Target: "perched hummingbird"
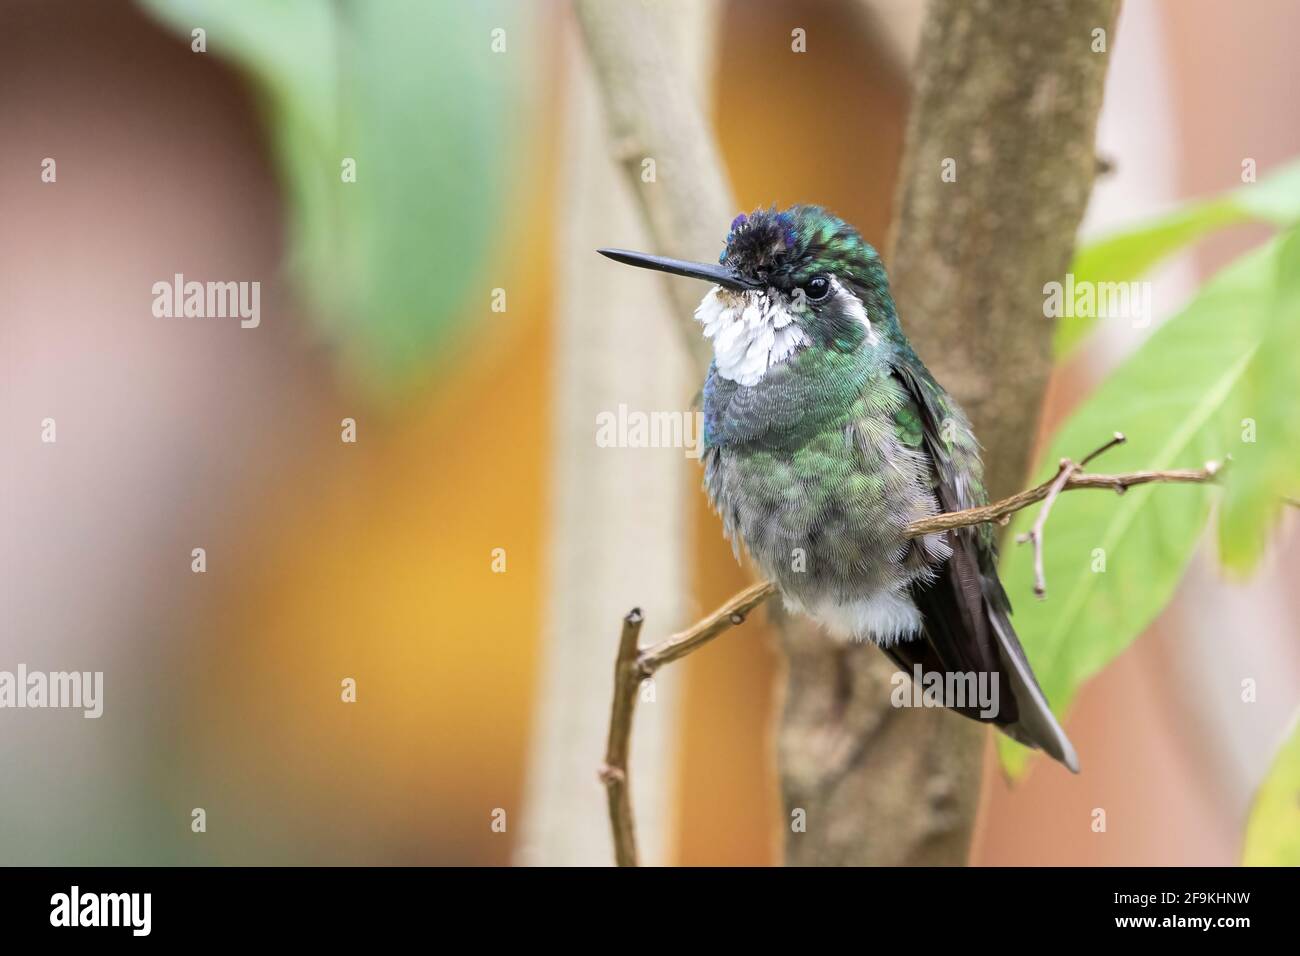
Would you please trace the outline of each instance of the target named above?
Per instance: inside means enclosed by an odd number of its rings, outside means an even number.
[[[903,529],[915,519],[987,503],[979,447],[964,412],[924,366],[901,329],[881,258],[853,227],[818,206],[800,205],[736,216],[716,266],[615,249],[598,250],[618,262],[712,282],[695,314],[715,353],[703,390],[705,488],[736,550],[742,542],[758,566],[778,585],[788,608],[811,616],[838,639],[874,642],[907,674],[947,675],[980,676],[997,691],[996,711],[944,698],[944,704],[974,719],[990,721],[1015,739],[1044,751],[1077,773],[1076,752],[1051,712],[1009,620],[1010,603],[997,575],[995,540],[988,524],[908,539]]]

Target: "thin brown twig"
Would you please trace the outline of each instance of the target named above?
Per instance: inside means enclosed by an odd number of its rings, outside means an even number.
[[[733,597],[712,613],[688,629],[674,635],[640,653],[637,658],[638,669],[642,678],[649,677],[662,666],[685,656],[716,637],[731,627],[741,624],[750,611],[776,592],[776,585],[771,582],[761,582],[750,586]]]
[[[1056,480],[1055,475],[1051,480],[995,503],[955,512],[943,513],[914,521],[905,528],[904,535],[908,538],[996,521],[1003,523],[1011,515],[1046,498]],[[1195,469],[1147,470],[1116,474],[1103,474],[1073,473],[1060,490],[1065,491],[1088,488],[1095,489],[1108,489],[1121,494],[1131,487],[1151,483],[1206,483],[1214,481],[1222,465],[1216,462],[1209,462],[1204,468]]]
[[[1032,542],[1034,553],[1034,594],[1041,599],[1046,598],[1046,584],[1044,566],[1044,538],[1046,521],[1057,498],[1072,475],[1080,472],[1087,464],[1114,447],[1125,442],[1127,437],[1117,431],[1110,440],[1086,456],[1077,464],[1067,458],[1060,461],[1057,476],[1051,483],[1037,518],[1029,532],[1018,536],[1017,543]]]
[[[730,628],[743,622],[748,613],[777,590],[772,582],[760,582],[743,590],[693,626],[643,650],[638,650],[638,639],[643,620],[640,609],[634,609],[624,618],[615,668],[615,688],[605,760],[598,774],[606,789],[617,866],[637,866],[637,855],[628,772],[631,732],[639,685],[661,667],[691,653]]]
[[[750,611],[778,592],[775,584],[767,580],[749,586],[692,626],[640,651],[637,644],[643,618],[639,608],[625,616],[615,668],[615,688],[605,760],[599,775],[606,788],[617,865],[637,866],[637,853],[628,778],[630,739],[638,687],[660,668],[691,653],[745,620]],[[1064,491],[1098,487],[1121,493],[1134,486],[1151,483],[1213,483],[1222,467],[1214,461],[1199,469],[1150,470],[1105,475],[1084,473],[1082,467],[1125,439],[1118,432],[1114,438],[1075,464],[1066,458],[1055,476],[1042,484],[991,504],[919,519],[906,526],[903,536],[910,538],[996,521],[1005,523],[1010,515],[1040,501],[1046,502],[1035,524],[1040,540],[1050,503]],[[1036,580],[1041,573],[1040,564],[1036,562]]]
[[[1030,531],[1017,537],[1017,543],[1032,542],[1034,553],[1034,593],[1041,599],[1046,597],[1046,586],[1043,562],[1043,540],[1046,520],[1055,501],[1070,478],[1080,468],[1071,459],[1061,459],[1057,477],[1052,481],[1037,518]]]
[[[638,640],[643,620],[640,609],[635,608],[624,617],[615,669],[615,692],[612,707],[605,760],[598,775],[606,787],[609,815],[612,826],[617,866],[637,866],[637,853],[628,775],[628,759],[637,688],[640,682],[637,663]]]

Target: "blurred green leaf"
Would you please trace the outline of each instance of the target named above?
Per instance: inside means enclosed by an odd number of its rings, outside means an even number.
[[[1014,536],[1031,528],[1037,509],[1025,509],[1014,518],[1001,563],[1003,581],[1016,608],[1014,623],[1045,692],[1058,714],[1067,710],[1079,686],[1130,645],[1170,600],[1205,526],[1214,489],[1204,485],[1145,485],[1119,496],[1107,491],[1081,490],[1061,495],[1047,525],[1044,562],[1049,597],[1041,602],[1032,596],[1033,556],[1029,546],[1014,544]],[[1244,256],[1220,272],[1181,313],[1168,320],[1084,402],[1056,434],[1039,467],[1038,480],[1048,479],[1063,456],[1078,460],[1119,430],[1129,442],[1108,452],[1093,468],[1107,472],[1201,466],[1237,448],[1242,380],[1258,342],[1258,317],[1272,305],[1279,246],[1276,240]],[[1022,770],[1028,751],[1002,737],[998,742],[1005,767],[1014,774]]]
[[[1272,768],[1257,792],[1247,825],[1243,858],[1243,865],[1300,867],[1300,716],[1292,724],[1289,734],[1276,757]]]
[[[1256,183],[1243,185],[1230,192],[1231,201],[1252,218],[1280,226],[1288,226],[1300,222],[1300,160],[1294,160],[1274,170]]]
[[[1286,499],[1300,498],[1300,408],[1294,398],[1300,375],[1300,228],[1294,229],[1283,239],[1274,276],[1272,303],[1262,315],[1262,344],[1248,366],[1242,387],[1240,434],[1233,448],[1232,470],[1225,492],[1218,525],[1220,557],[1225,566],[1242,574],[1253,569],[1262,554],[1271,529],[1278,521]]]
[[[1070,270],[1078,287],[1081,283],[1132,282],[1168,256],[1214,230],[1247,221],[1265,221],[1284,227],[1300,221],[1300,160],[1282,167],[1256,183],[1244,184],[1221,196],[1193,202],[1149,222],[1089,244],[1078,251]],[[1096,325],[1096,316],[1060,318],[1055,333],[1054,350],[1058,359],[1068,355]]]
[[[471,302],[489,303],[488,259],[503,232],[514,142],[526,120],[523,104],[528,76],[525,43],[507,44],[507,53],[491,52],[492,29],[507,28],[507,41],[526,34],[533,10],[527,5],[498,0],[443,4],[426,0],[277,0],[141,0],[144,6],[188,39],[194,27],[206,29],[208,55],[227,57],[252,78],[289,206],[290,264],[315,315],[366,381],[386,388],[412,378],[444,342]],[[342,181],[343,159],[356,161],[356,182]]]

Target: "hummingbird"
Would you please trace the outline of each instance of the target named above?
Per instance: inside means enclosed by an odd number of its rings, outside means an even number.
[[[916,519],[987,504],[979,444],[961,407],[930,373],[902,331],[882,258],[853,226],[817,205],[797,205],[742,214],[733,219],[717,266],[608,247],[597,252],[618,262],[711,283],[694,315],[714,352],[702,392],[704,488],[738,557],[742,546],[777,587],[788,610],[810,616],[837,640],[873,643],[907,673],[931,686],[953,688],[972,677],[995,689],[996,706],[983,708],[957,693],[944,696],[943,705],[989,724],[1079,772],[1076,752],[1052,712],[1010,622],[1011,604],[998,576],[996,539],[988,523],[909,539],[904,528]]]

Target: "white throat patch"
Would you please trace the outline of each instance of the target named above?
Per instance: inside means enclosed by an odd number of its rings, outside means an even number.
[[[742,386],[752,386],[758,383],[771,366],[786,360],[810,340],[794,321],[782,296],[755,291],[732,291],[716,286],[708,292],[695,312],[696,319],[701,323],[705,337],[712,340],[718,374]]]

